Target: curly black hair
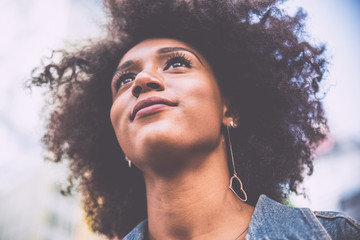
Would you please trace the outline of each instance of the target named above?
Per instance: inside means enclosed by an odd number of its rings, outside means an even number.
[[[232,138],[237,170],[248,194],[248,203],[254,205],[261,193],[281,202],[292,192],[299,194],[304,172],[310,175],[313,170],[313,153],[319,142],[325,138],[327,126],[319,93],[320,83],[323,79],[327,64],[323,46],[313,46],[304,36],[304,24],[305,14],[301,9],[292,17],[279,7],[280,0],[104,0],[109,19],[106,37],[70,51],[60,50],[61,60],[56,58],[34,70],[28,86],[46,86],[49,99],[46,104],[48,111],[47,126],[43,141],[54,162],[70,160],[70,183],[76,180],[84,198],[84,207],[93,230],[111,237],[122,237],[147,215],[144,180],[141,171],[135,167],[129,169],[112,127],[109,116],[112,100],[110,83],[114,72],[122,56],[132,47],[145,39],[158,38],[171,38],[185,42],[199,51],[211,65],[223,96],[229,99],[232,108],[240,114],[240,126],[233,130]]]

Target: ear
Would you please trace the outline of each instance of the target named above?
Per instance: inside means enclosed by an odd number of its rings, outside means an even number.
[[[237,110],[232,107],[230,101],[227,99],[225,99],[224,102],[223,113],[223,117],[222,122],[224,126],[227,126],[235,128],[236,127],[239,125],[239,114]],[[229,123],[233,121],[234,125],[232,127]]]

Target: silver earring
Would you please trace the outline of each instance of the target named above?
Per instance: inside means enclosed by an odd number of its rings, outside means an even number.
[[[232,128],[236,128],[237,126],[237,124],[232,120],[230,123],[230,125]]]
[[[237,175],[237,173],[235,167],[233,154],[231,140],[229,128],[228,124],[226,127],[227,129],[227,133],[229,145],[232,162],[233,168],[233,175],[230,179],[230,183],[229,188],[236,196],[238,198],[242,201],[245,202],[247,201],[247,195],[243,187],[242,181],[240,179]],[[236,192],[233,188],[233,181],[236,180],[237,180],[240,185],[240,191],[242,191],[244,198],[241,198]],[[230,125],[232,128],[236,128],[237,126],[235,122],[231,120]]]
[[[126,156],[125,155],[125,159],[128,163],[128,167],[131,168],[131,164],[132,164],[131,160]]]

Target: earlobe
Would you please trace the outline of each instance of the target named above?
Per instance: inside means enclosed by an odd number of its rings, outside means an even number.
[[[223,120],[222,122],[224,126],[229,126],[233,128],[236,128],[239,124],[239,115],[238,111],[230,107],[230,102],[226,100],[224,105],[223,112]]]

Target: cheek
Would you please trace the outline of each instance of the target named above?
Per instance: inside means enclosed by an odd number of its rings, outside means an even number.
[[[120,132],[120,128],[124,128],[122,125],[124,124],[129,116],[129,111],[130,111],[128,106],[132,106],[133,105],[133,101],[129,98],[129,93],[125,92],[126,93],[123,93],[114,100],[110,110],[110,119],[113,127],[116,133]]]
[[[191,101],[191,105],[197,108],[197,114],[202,116],[202,117],[206,116],[207,119],[217,119],[221,118],[222,114],[222,104],[221,95],[219,89],[215,80],[210,76],[204,76],[206,77],[200,75],[201,78],[197,81],[189,86],[188,87],[188,93],[189,101]]]
[[[110,110],[110,119],[115,133],[120,146],[122,146],[121,142],[122,143],[126,137],[128,128],[125,126],[124,125],[125,123],[124,118],[126,118],[124,111],[124,107],[120,106],[122,105],[120,104],[115,101],[112,106]]]
[[[119,119],[119,115],[117,110],[117,106],[113,103],[112,107],[111,105],[110,114],[110,119],[113,127],[116,133],[116,126],[118,125]]]
[[[222,124],[223,106],[219,89],[214,79],[209,77],[198,76],[197,81],[193,81],[192,83],[186,84],[186,88],[182,92],[185,94],[182,97],[187,105],[183,108],[186,109],[186,113],[185,117],[192,121],[187,121],[193,131],[208,137],[213,134],[217,135]]]

